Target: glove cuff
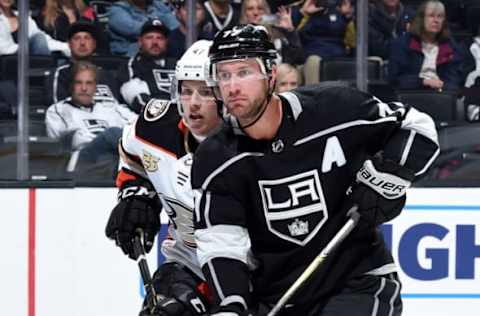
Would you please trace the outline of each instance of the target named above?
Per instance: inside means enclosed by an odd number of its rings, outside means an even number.
[[[145,198],[154,200],[158,200],[157,198],[157,194],[153,186],[149,181],[141,179],[136,179],[134,180],[129,180],[124,182],[119,190],[117,195],[118,201],[124,200],[135,197],[138,198]]]
[[[405,195],[406,191],[410,186],[412,177],[408,172],[401,172],[406,174],[406,178],[396,175],[401,173],[397,171],[404,167],[392,162],[381,162],[381,169],[377,169],[372,160],[366,160],[363,165],[357,173],[356,178],[357,182],[363,183],[381,195],[385,198],[390,200],[397,199]]]

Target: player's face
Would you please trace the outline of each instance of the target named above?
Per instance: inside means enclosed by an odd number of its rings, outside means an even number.
[[[69,41],[70,50],[74,59],[80,59],[85,58],[91,56],[94,52],[96,48],[96,41],[90,33],[86,32],[76,32]]]
[[[93,98],[95,94],[96,88],[96,79],[95,74],[93,71],[86,69],[87,70],[82,70],[78,72],[74,78],[72,85],[72,100],[77,104],[84,106],[90,106],[93,102]]]
[[[293,71],[290,72],[286,74],[281,78],[277,75],[276,92],[279,93],[289,91],[298,87],[298,78],[297,74]]]
[[[266,98],[268,88],[267,77],[263,74],[257,61],[252,58],[247,59],[216,63],[216,78],[219,88],[221,97],[229,113],[237,118],[242,122],[247,122],[256,118]]]
[[[180,91],[180,101],[182,105],[184,113],[183,117],[192,132],[197,135],[204,136],[210,135],[212,131],[218,127],[221,122],[221,120],[218,114],[214,95],[212,89],[206,85],[205,81],[192,81],[188,80],[186,81],[182,81]]]
[[[167,49],[167,39],[162,33],[155,31],[149,32],[139,38],[139,43],[141,51],[147,55],[157,57],[165,54]]]

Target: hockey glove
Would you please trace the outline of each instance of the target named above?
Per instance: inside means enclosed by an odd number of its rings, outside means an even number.
[[[375,227],[394,218],[399,215],[404,206],[406,199],[406,191],[414,177],[414,173],[410,170],[392,161],[377,159],[367,160],[357,173],[356,180],[349,189],[344,204],[344,209],[350,209],[354,204],[358,205],[358,211],[361,215],[361,222],[368,227]]]
[[[154,311],[150,311],[146,305],[143,306],[139,316],[190,316],[191,314],[185,311],[183,304],[179,302],[174,298],[166,297],[162,295],[157,295],[157,305]]]
[[[198,288],[199,283],[190,271],[179,264],[170,262],[162,264],[154,274],[152,282],[159,302],[159,308],[167,312],[169,316],[199,316],[206,315],[209,304],[208,300]],[[171,298],[173,300],[167,305],[163,306],[162,302]],[[144,303],[145,305],[149,300],[148,293]]]
[[[118,203],[112,211],[109,218],[105,231],[108,238],[115,240],[117,245],[121,248],[123,252],[133,259],[136,259],[133,249],[133,240],[136,234],[143,233],[144,247],[146,252],[150,251],[153,245],[154,239],[160,228],[160,216],[161,206],[157,195],[152,185],[149,181],[142,179],[136,179],[124,182],[118,194]]]

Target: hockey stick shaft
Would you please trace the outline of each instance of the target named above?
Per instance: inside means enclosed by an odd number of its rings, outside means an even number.
[[[355,205],[347,212],[350,218],[325,247],[310,264],[295,282],[290,287],[284,295],[280,299],[268,314],[267,316],[274,316],[278,314],[281,309],[285,306],[288,301],[298,290],[313,274],[335,248],[339,246],[341,243],[349,234],[357,224],[360,216],[357,211],[359,207]]]
[[[137,259],[136,259],[140,272],[143,282],[144,288],[148,298],[147,302],[149,311],[153,312],[157,306],[157,297],[152,283],[152,279],[147,260],[146,259],[144,247],[140,237],[135,235],[133,247],[135,255]]]

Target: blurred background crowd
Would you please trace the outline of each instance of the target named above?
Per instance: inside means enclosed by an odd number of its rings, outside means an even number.
[[[132,122],[151,97],[169,100],[171,82],[176,62],[186,49],[188,17],[186,0],[45,0],[30,2],[28,26],[29,68],[28,72],[30,180],[58,180],[73,179],[79,183],[93,181],[112,183],[116,169],[118,138],[124,125]],[[402,101],[428,113],[435,119],[440,135],[442,154],[425,181],[467,181],[480,179],[480,147],[477,138],[480,133],[480,0],[370,0],[368,6],[368,74],[367,89],[385,102]],[[356,0],[197,0],[195,4],[195,32],[198,39],[212,39],[217,31],[229,25],[241,23],[264,24],[269,30],[278,52],[277,92],[287,91],[298,86],[333,80],[341,80],[354,86],[357,72],[355,56],[357,47]],[[16,176],[18,99],[17,80],[19,18],[15,0],[0,0],[0,180],[14,180]]]

